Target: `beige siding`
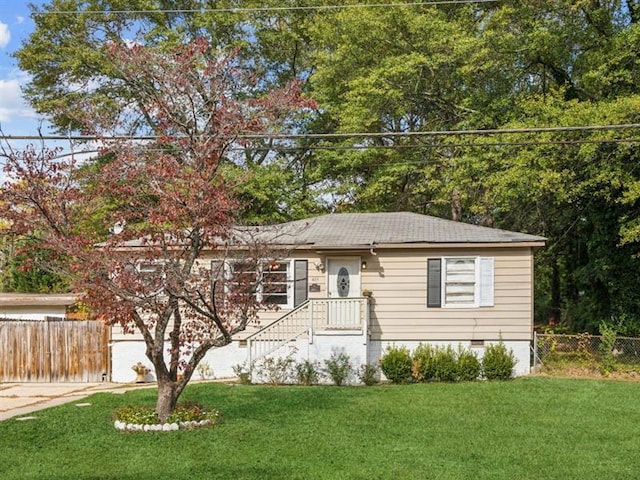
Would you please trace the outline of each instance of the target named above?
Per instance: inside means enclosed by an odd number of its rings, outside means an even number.
[[[308,285],[317,284],[320,289],[318,292],[308,292],[309,298],[327,298],[326,274],[316,266],[322,264],[323,258],[307,251],[292,251],[290,252],[283,252],[281,258],[291,259],[308,260]],[[258,319],[248,325],[246,332],[240,333],[238,339],[255,332],[257,328],[263,327],[276,320],[290,310],[282,309],[280,310],[270,310],[261,312]],[[112,336],[112,341],[140,341],[144,340],[142,334],[136,330],[130,333],[124,333],[120,325],[113,325],[111,334]],[[210,254],[202,257],[201,265],[209,268],[212,261],[218,258]],[[170,329],[171,326],[167,328],[167,336]]]
[[[367,269],[362,271],[362,288],[373,291],[371,311],[370,331],[372,340],[497,340],[501,337],[505,340],[529,340],[532,334],[533,316],[532,277],[533,261],[531,248],[527,247],[508,248],[404,250],[399,251],[378,249],[375,254],[365,251],[358,254],[367,264]],[[485,256],[494,258],[494,306],[477,308],[426,308],[427,281],[426,276],[426,258],[446,256]],[[322,291],[309,294],[310,298],[322,298],[326,296],[326,273],[316,269],[315,263],[326,263],[326,257],[319,255],[305,256],[305,252],[295,252],[291,258],[307,258],[309,262],[309,284],[315,283],[320,285]],[[284,311],[261,314],[263,325],[278,318]]]
[[[532,335],[533,317],[532,277],[533,261],[531,247],[496,248],[466,249],[411,249],[403,250],[379,249],[373,254],[369,251],[345,254],[350,257],[359,256],[367,263],[367,269],[362,271],[361,288],[373,291],[370,316],[370,327],[371,339],[396,341],[409,340],[496,340],[501,337],[505,340],[530,340]],[[446,256],[481,256],[494,258],[494,306],[477,308],[426,308],[427,277],[426,273],[427,259]],[[309,298],[327,298],[327,273],[315,266],[327,263],[327,256],[307,251],[288,251],[287,258],[308,260],[308,285],[318,285],[319,291],[309,293]],[[261,312],[257,325],[248,327],[248,332],[255,332],[255,326],[264,326],[282,316],[287,310]],[[115,326],[113,332],[113,340],[131,339],[139,336],[122,335]],[[341,256],[333,253],[329,257]]]
[[[407,251],[378,251],[376,256],[369,255],[364,258],[367,262],[367,270],[363,272],[363,287],[373,291],[373,307],[371,313],[371,335],[373,340],[450,340],[465,339],[494,340],[501,337],[505,340],[527,340],[531,338],[532,326],[532,255],[529,247],[507,249],[453,250]],[[481,256],[494,257],[495,293],[494,307],[470,308],[426,308],[427,281],[426,276],[426,258],[444,256]]]

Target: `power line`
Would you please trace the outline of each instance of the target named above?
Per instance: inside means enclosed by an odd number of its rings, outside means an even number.
[[[415,137],[431,137],[492,135],[515,134],[569,132],[579,132],[636,129],[640,128],[640,123],[632,124],[593,125],[581,126],[540,127],[520,128],[492,129],[453,130],[404,132],[371,132],[315,134],[314,133],[302,134],[249,134],[238,136],[240,138],[249,140],[256,139],[302,139],[306,138],[329,139],[341,139],[358,137],[369,138],[392,138]]]
[[[231,147],[226,149],[227,152],[244,152],[248,149],[257,152],[272,151],[276,153],[286,153],[316,151],[339,151],[392,150],[405,151],[417,149],[422,150],[428,149],[430,150],[448,148],[472,148],[503,147],[550,146],[567,146],[589,144],[607,144],[640,143],[640,137],[629,138],[591,139],[569,140],[527,141],[469,143],[418,144],[404,145],[376,145],[372,146],[352,145],[331,146],[327,145],[315,145],[295,147]],[[435,160],[411,160],[403,159],[395,161],[386,161],[368,162],[367,166],[411,165],[434,164],[443,164],[446,160],[439,161]],[[67,152],[56,156],[57,159],[101,153],[102,149],[84,149],[71,152]]]
[[[33,15],[70,14],[143,14],[166,13],[176,14],[181,13],[255,13],[275,11],[308,11],[339,10],[365,8],[379,8],[421,6],[430,6],[475,4],[496,3],[501,0],[435,0],[428,2],[388,3],[362,4],[301,6],[265,7],[206,8],[196,9],[160,9],[122,10],[55,10],[39,12],[34,12]]]
[[[590,125],[580,126],[536,127],[518,128],[458,130],[438,130],[418,132],[364,132],[342,133],[285,133],[241,134],[226,137],[231,140],[303,140],[307,139],[328,140],[337,140],[355,138],[425,138],[479,136],[532,134],[575,132],[614,131],[621,130],[640,129],[640,122],[631,124]],[[14,140],[89,141],[131,140],[140,141],[149,141],[158,139],[160,135],[114,135],[108,136],[86,135],[9,135],[1,134],[0,140],[10,141]]]
[[[568,145],[619,143],[640,143],[640,137],[634,138],[592,139],[570,140],[564,140],[509,142],[457,143],[427,144],[395,145],[371,145],[367,146],[353,145],[336,146],[322,145],[317,145],[294,147],[285,147],[281,148],[273,147],[258,147],[250,148],[250,150],[261,151],[270,150],[279,151],[324,150],[405,150],[430,148],[434,149],[443,148],[461,148],[465,147],[472,148],[511,146],[515,147],[520,146]],[[240,148],[231,148],[230,151],[243,151],[246,149]]]

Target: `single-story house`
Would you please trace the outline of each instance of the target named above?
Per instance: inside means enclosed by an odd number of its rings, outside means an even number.
[[[259,324],[239,335],[230,345],[210,351],[204,360],[216,377],[232,377],[234,365],[258,361],[261,357],[292,355],[298,361],[305,359],[321,362],[337,350],[347,353],[354,364],[377,363],[388,345],[403,345],[413,350],[420,342],[472,349],[480,358],[488,345],[501,341],[513,351],[517,360],[516,375],[524,375],[530,372],[530,344],[533,334],[534,252],[545,245],[544,237],[467,224],[413,213],[400,212],[332,214],[263,228],[272,233],[272,247],[286,253],[271,269],[279,276],[280,288],[270,294],[270,301],[279,304],[279,310],[261,312]],[[115,326],[111,336],[112,381],[127,382],[132,380],[131,366],[138,361],[145,363],[143,342],[120,332]]]

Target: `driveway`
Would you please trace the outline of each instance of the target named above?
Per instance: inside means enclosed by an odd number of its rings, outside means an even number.
[[[72,402],[80,401],[84,398],[94,393],[107,391],[112,392],[122,392],[134,388],[154,387],[156,384],[125,384],[103,383],[2,383],[0,387],[0,422],[14,417],[18,418],[31,416],[38,410]]]

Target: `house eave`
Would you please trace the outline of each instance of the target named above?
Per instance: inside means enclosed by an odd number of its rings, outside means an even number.
[[[5,293],[0,295],[0,307],[23,306],[68,306],[72,305],[78,301],[79,296],[75,294],[27,294]]]
[[[328,253],[334,253],[342,251],[353,253],[363,253],[378,250],[402,250],[409,249],[413,250],[420,249],[428,250],[443,249],[496,248],[528,248],[539,249],[545,246],[545,241],[525,241],[521,242],[427,242],[405,243],[388,243],[361,245],[317,245],[313,244],[293,245],[278,245],[273,247],[277,249],[298,251],[305,250],[313,251],[319,254]]]

